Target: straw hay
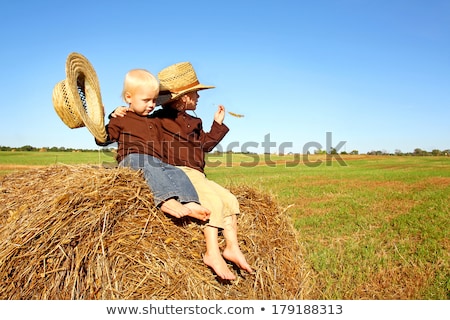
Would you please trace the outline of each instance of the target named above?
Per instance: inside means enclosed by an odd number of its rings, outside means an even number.
[[[239,236],[241,248],[255,272],[251,275],[233,268],[238,275],[237,280],[230,282],[221,281],[201,260],[205,248],[201,225],[188,219],[173,220],[154,208],[152,196],[140,173],[127,169],[109,169],[84,166],[69,166],[59,165],[17,173],[0,177],[0,277],[2,284],[0,291],[0,299],[228,299],[302,299],[307,289],[307,276],[295,232],[290,221],[271,197],[246,186],[230,188],[240,201],[242,213],[239,217]]]

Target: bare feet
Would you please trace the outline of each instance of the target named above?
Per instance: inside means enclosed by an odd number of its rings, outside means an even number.
[[[211,254],[205,253],[204,257],[203,258],[204,263],[213,269],[216,274],[221,278],[225,280],[234,280],[237,278],[236,277],[232,271],[228,268],[227,264],[223,258],[220,254]]]
[[[245,270],[250,273],[254,272],[253,271],[251,267],[246,260],[245,257],[239,248],[239,247],[235,246],[231,247],[227,246],[224,250],[223,253],[223,257],[228,260],[236,264],[240,269]]]
[[[174,199],[169,199],[162,204],[160,208],[164,212],[177,218],[181,218],[187,216],[193,217],[202,221],[207,221],[210,216],[210,210],[194,202],[183,204]]]
[[[166,201],[160,207],[162,211],[177,218],[180,218],[188,215],[192,213],[190,209],[186,207],[175,199],[170,199]]]
[[[188,215],[194,218],[198,219],[202,221],[206,221],[210,218],[210,214],[211,214],[210,210],[194,202],[190,202],[183,205],[188,208],[192,212]]]
[[[212,268],[217,275],[221,278],[225,280],[232,280],[236,279],[235,274],[229,269],[227,264],[221,255],[221,251],[218,242],[218,228],[207,225],[204,229],[204,232],[206,244],[206,252],[203,257],[203,260],[206,265]]]
[[[228,260],[236,264],[240,269],[245,270],[250,273],[254,272],[248,263],[245,258],[239,247],[237,236],[237,219],[236,215],[235,215],[225,217],[224,221],[225,227],[223,230],[223,234],[226,240],[226,246],[223,252],[223,257]]]

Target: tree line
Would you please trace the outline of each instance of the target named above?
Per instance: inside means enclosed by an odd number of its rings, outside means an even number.
[[[16,147],[0,146],[0,151],[24,151],[51,152],[87,152],[98,151],[98,149],[81,149],[77,148],[55,147],[42,147],[38,148],[28,145],[24,145],[26,146]],[[101,148],[104,149],[109,149],[107,148]]]
[[[396,149],[394,153],[389,153],[384,150],[372,151],[368,152],[367,155],[390,155],[405,156],[403,155],[412,156],[450,156],[450,149],[441,150],[437,149],[434,149],[430,151],[427,151],[420,148],[415,148],[413,152],[402,152],[401,150],[397,149]]]
[[[373,150],[366,153],[368,155],[385,155],[408,156],[450,156],[450,149],[441,150],[437,149],[434,149],[430,151],[427,151],[420,148],[416,148],[411,152],[403,152],[397,148],[393,154],[385,150]],[[87,152],[98,151],[98,149],[80,149],[76,148],[56,147],[43,147],[37,148],[30,145],[24,145],[26,146],[16,147],[0,146],[0,151],[23,151],[56,152]],[[354,150],[350,152],[343,151],[339,153],[343,155],[348,154],[358,155],[359,154],[358,150]],[[314,153],[317,154],[326,153],[326,150],[318,150]],[[116,148],[102,148],[102,150],[111,151]],[[330,152],[330,153],[334,154],[338,153],[333,147]],[[231,151],[226,152],[229,153],[236,153]]]

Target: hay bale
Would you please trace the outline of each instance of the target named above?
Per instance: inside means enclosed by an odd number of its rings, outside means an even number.
[[[271,197],[246,186],[235,187],[231,189],[240,201],[242,213],[238,218],[240,247],[255,271],[252,275],[234,268],[238,276],[233,282],[222,281],[201,261],[205,246],[201,226],[188,218],[172,219],[155,208],[151,193],[139,172],[124,168],[109,169],[84,166],[57,165],[49,167],[11,174],[0,178],[0,277],[2,284],[0,291],[0,299],[196,299],[302,299],[307,289],[307,276],[296,234],[290,221]]]

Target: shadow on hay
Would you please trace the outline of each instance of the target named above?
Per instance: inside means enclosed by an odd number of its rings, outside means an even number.
[[[246,186],[231,187],[231,191],[238,197],[242,212],[239,218],[239,236],[241,249],[256,272],[250,274],[234,269],[238,276],[233,282],[221,282],[203,262],[202,257],[205,247],[201,225],[187,218],[175,221],[155,209],[151,193],[139,172],[124,168],[110,169],[85,166],[71,166],[59,165],[4,176],[0,178],[0,199],[3,204],[0,213],[0,275],[2,283],[0,294],[0,299],[223,299],[303,299],[307,286],[307,277],[296,235],[291,222],[271,197]]]

